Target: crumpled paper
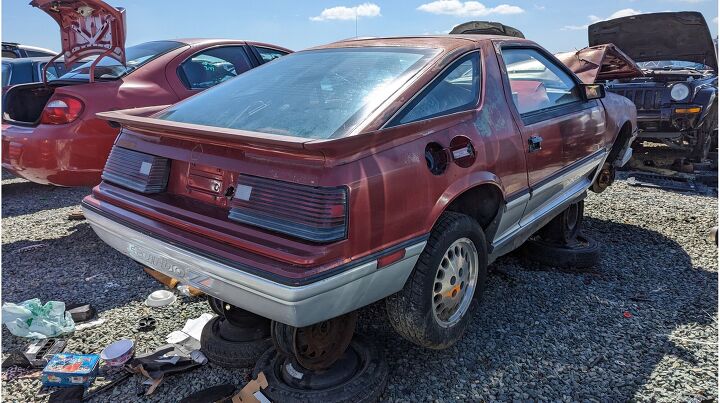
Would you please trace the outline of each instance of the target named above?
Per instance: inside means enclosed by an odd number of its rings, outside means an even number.
[[[75,325],[70,313],[65,311],[65,303],[57,301],[49,301],[43,305],[39,299],[35,298],[17,304],[11,303],[4,303],[2,306],[2,324],[5,324],[11,334],[16,336],[39,339],[54,337],[75,331]]]

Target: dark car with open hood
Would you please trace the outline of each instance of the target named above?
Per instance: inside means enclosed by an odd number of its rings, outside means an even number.
[[[642,68],[643,75],[635,78],[611,80],[607,84],[607,90],[627,97],[635,103],[638,113],[638,124],[641,131],[639,138],[664,142],[670,146],[688,149],[691,161],[705,161],[714,138],[717,138],[717,124],[718,64],[716,50],[704,17],[699,12],[666,12],[630,16],[596,23],[589,26],[588,32],[590,46],[613,43]]]

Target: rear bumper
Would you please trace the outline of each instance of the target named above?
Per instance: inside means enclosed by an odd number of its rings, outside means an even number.
[[[252,274],[214,259],[190,251],[178,245],[161,240],[121,224],[83,204],[83,213],[97,235],[110,246],[137,261],[189,285],[199,288],[207,294],[267,318],[296,327],[306,326],[344,314],[377,301],[402,289],[427,241],[421,241],[405,247],[405,255],[402,260],[378,269],[377,260],[367,261],[317,281],[299,286],[291,286]]]
[[[100,177],[105,160],[114,139],[112,136],[96,135],[83,136],[77,132],[79,124],[72,123],[67,125],[41,125],[34,127],[28,127],[3,124],[2,141],[2,167],[23,178],[36,183],[63,186],[85,186],[94,185],[100,182]]]

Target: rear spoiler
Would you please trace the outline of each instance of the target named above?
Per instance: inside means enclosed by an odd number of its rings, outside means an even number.
[[[303,144],[313,139],[310,139],[242,130],[208,126],[157,119],[149,116],[168,107],[169,105],[157,106],[96,113],[98,118],[113,122],[130,129],[139,129],[145,134],[174,138],[196,142],[201,138],[203,142],[225,145],[229,142],[233,143],[299,150],[304,150]]]

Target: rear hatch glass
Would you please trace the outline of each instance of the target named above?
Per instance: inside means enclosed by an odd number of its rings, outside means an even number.
[[[316,50],[294,53],[261,66],[171,107],[157,116],[163,120],[305,138],[321,139],[341,136],[349,132],[359,123],[393,94],[440,51],[428,48],[374,47],[370,48],[347,48]]]
[[[117,79],[124,76],[161,55],[186,45],[184,43],[173,41],[153,41],[129,47],[126,50],[127,64],[123,65],[118,61],[110,57],[105,57],[100,60],[96,66],[94,75],[96,79],[103,79],[110,80]],[[89,80],[89,72],[92,61],[88,61],[73,69],[69,72],[61,76],[60,79],[67,80]]]

